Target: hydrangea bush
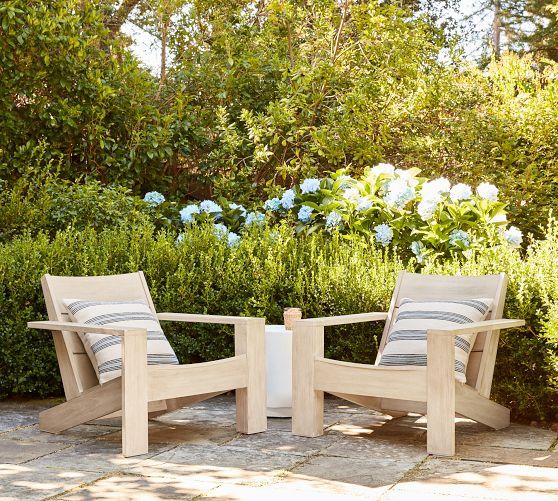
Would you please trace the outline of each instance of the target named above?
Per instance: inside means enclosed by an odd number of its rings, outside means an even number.
[[[348,176],[345,170],[341,170],[324,179],[309,178],[258,205],[252,210],[222,199],[217,202],[210,200],[189,204],[179,209],[180,224],[187,225],[209,223],[214,225],[215,234],[235,246],[244,232],[254,225],[275,224],[282,221],[292,222],[298,234],[310,234],[317,231],[339,232],[349,237],[355,233],[367,235],[379,247],[397,247],[400,251],[412,253],[420,264],[427,257],[446,256],[483,248],[505,242],[514,247],[521,246],[522,232],[514,226],[507,227],[506,205],[498,200],[498,187],[484,182],[475,187],[462,183],[453,185],[445,178],[429,179],[419,176],[420,169],[397,169],[391,164],[380,164],[366,170],[359,180]],[[168,203],[158,192],[149,192],[144,199],[151,208],[164,208]]]
[[[288,217],[295,221],[297,232],[309,234],[318,230],[339,231],[348,235],[356,232],[369,235],[376,245],[383,247],[396,246],[401,250],[412,252],[418,261],[422,262],[426,256],[436,257],[494,245],[507,241],[511,246],[519,246],[522,242],[522,233],[514,226],[507,228],[506,205],[498,200],[498,188],[488,183],[481,183],[475,188],[461,182],[452,186],[446,178],[430,180],[421,176],[418,169],[397,169],[389,164],[380,164],[366,170],[362,178],[354,179],[341,170],[328,178],[303,180],[300,184],[285,191],[282,196],[264,202],[264,208],[271,219],[275,220]]]

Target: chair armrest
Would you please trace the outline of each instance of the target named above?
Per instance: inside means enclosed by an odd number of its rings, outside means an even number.
[[[454,336],[470,334],[487,331],[498,330],[509,328],[518,327],[525,325],[525,320],[517,319],[497,319],[495,320],[488,320],[466,324],[466,326],[460,327],[456,327],[445,329],[428,329],[427,333],[438,336],[442,335],[449,336]]]
[[[163,312],[157,314],[157,318],[162,321],[174,321],[179,322],[200,323],[221,324],[244,325],[255,320],[264,320],[257,317],[223,316],[219,315],[195,314],[175,313]]]
[[[321,327],[329,326],[350,324],[368,322],[382,320],[386,320],[388,315],[386,312],[370,312],[369,313],[365,313],[325,317],[309,318],[295,321],[293,325],[302,324],[305,326],[323,326]]]
[[[64,331],[101,334],[119,336],[129,335],[131,333],[147,333],[146,329],[134,327],[114,327],[100,326],[70,322],[44,321],[27,322],[27,328],[54,331]]]

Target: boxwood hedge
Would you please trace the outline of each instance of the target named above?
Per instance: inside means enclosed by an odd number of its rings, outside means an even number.
[[[173,234],[145,226],[135,229],[67,230],[54,235],[22,235],[0,246],[0,396],[30,394],[43,396],[61,394],[61,384],[51,336],[46,332],[26,329],[26,321],[47,317],[39,281],[42,274],[79,275],[114,274],[141,270],[145,272],[158,311],[265,316],[269,323],[280,323],[284,306],[301,306],[304,316],[314,316],[386,310],[397,274],[402,269],[412,270],[416,263],[403,263],[395,253],[378,250],[365,238],[348,239],[337,235],[313,235],[303,238],[295,237],[288,228],[269,230],[255,229],[232,248],[214,236],[210,228],[190,229],[180,244]],[[532,243],[524,253],[506,247],[468,254],[465,259],[423,264],[424,273],[475,274],[506,271],[510,278],[505,315],[527,319],[526,328],[511,330],[502,335],[492,395],[502,404],[510,406],[516,419],[551,421],[558,411],[558,230],[551,226],[545,240]],[[214,359],[232,354],[233,334],[227,326],[181,325],[168,323],[164,328],[182,363]],[[326,330],[326,352],[328,357],[367,363],[374,361],[382,325],[362,324]]]

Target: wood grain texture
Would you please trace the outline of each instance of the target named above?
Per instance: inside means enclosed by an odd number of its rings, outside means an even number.
[[[455,455],[455,347],[453,337],[435,335],[432,331],[427,331],[427,450],[429,454],[451,456]]]
[[[127,331],[123,337],[122,342],[122,448],[124,457],[129,457],[148,453],[148,420],[147,357],[147,331],[139,329]]]
[[[242,357],[245,361],[245,385],[236,387],[236,402],[237,430],[242,433],[250,434],[262,432],[267,429],[267,415],[266,402],[267,398],[266,387],[265,323],[265,319],[253,318],[235,325],[235,353],[237,357]]]
[[[84,391],[76,397],[66,402],[41,412],[39,415],[39,427],[41,431],[45,431],[51,433],[59,433],[65,430],[92,420],[106,416],[121,409],[122,405],[122,391],[121,378],[117,378],[106,383],[103,386],[99,385]]]
[[[384,320],[386,319],[388,314],[385,312],[368,312],[370,313],[365,313],[346,315],[326,317],[320,317],[298,320],[300,322],[304,325],[327,326],[343,325],[375,321]]]
[[[484,424],[494,429],[501,429],[510,425],[510,410],[507,408],[481,395],[474,389],[465,384],[456,383],[456,412],[463,416]]]
[[[315,378],[315,366],[316,360],[324,356],[324,326],[312,324],[306,324],[302,321],[293,322],[292,387],[293,408],[292,417],[292,433],[296,435],[311,437],[323,435],[323,391],[317,388]]]
[[[245,354],[215,361],[184,365],[153,365],[148,367],[148,381],[146,385],[148,390],[148,400],[164,400],[201,394],[227,391],[247,386],[247,359]]]
[[[437,337],[448,336],[448,337],[455,336],[478,333],[478,332],[499,329],[504,329],[518,327],[525,325],[525,321],[517,319],[499,319],[495,320],[488,320],[466,324],[466,326],[462,326],[444,329],[429,329],[428,332]]]
[[[164,312],[157,314],[157,318],[162,321],[172,321],[196,323],[224,324],[237,325],[245,325],[256,320],[260,321],[261,319],[249,317],[227,316],[199,314],[174,313]]]
[[[416,400],[426,400],[426,367],[379,367],[370,365],[345,362],[323,358],[316,358],[314,364],[314,388],[322,391],[384,398],[390,398]]]

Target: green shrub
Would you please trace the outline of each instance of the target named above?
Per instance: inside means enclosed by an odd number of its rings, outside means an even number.
[[[340,235],[315,234],[300,239],[287,227],[270,230],[254,228],[232,247],[216,238],[211,227],[189,229],[177,245],[175,233],[160,232],[156,234],[151,226],[131,230],[109,229],[60,232],[52,239],[43,234],[35,236],[24,235],[0,246],[0,314],[3,319],[0,329],[0,386],[3,394],[56,394],[61,391],[57,365],[50,334],[26,329],[26,321],[46,317],[39,281],[42,274],[77,275],[111,274],[144,270],[158,310],[199,313],[266,316],[268,323],[281,323],[283,307],[292,305],[301,306],[306,317],[369,311],[386,311],[397,274],[403,268],[411,269],[413,262],[406,266],[393,254],[376,248],[365,238],[346,240]],[[558,231],[552,226],[545,241],[531,244],[523,260],[518,251],[505,247],[471,255],[467,262],[449,261],[443,264],[424,262],[424,272],[471,274],[505,270],[511,276],[505,315],[527,318],[527,327],[503,334],[495,377],[494,394],[501,403],[512,406],[515,418],[550,420],[558,410],[556,399],[558,323],[556,317],[558,298]],[[231,354],[233,349],[232,334],[228,327],[196,326],[166,323],[165,330],[182,363],[213,359]],[[326,330],[326,355],[338,359],[369,363],[374,361],[382,325],[362,325]]]
[[[0,185],[0,241],[6,241],[25,232],[35,234],[44,231],[54,236],[57,231],[70,227],[81,230],[87,228],[99,229],[117,227],[130,228],[152,220],[159,222],[163,218],[159,215],[155,216],[148,206],[137,197],[131,195],[130,190],[119,186],[105,186],[93,179],[80,183],[61,180],[56,173],[45,172],[41,173],[33,170],[15,182],[13,186],[2,190]]]

